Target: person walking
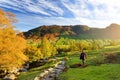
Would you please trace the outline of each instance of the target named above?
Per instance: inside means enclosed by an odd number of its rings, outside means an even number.
[[[82,49],[82,52],[80,54],[80,58],[82,61],[83,66],[85,64],[86,54]]]

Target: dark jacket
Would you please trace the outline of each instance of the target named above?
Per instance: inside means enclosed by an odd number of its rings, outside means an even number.
[[[86,55],[83,51],[80,55],[80,59],[85,60],[86,56]]]

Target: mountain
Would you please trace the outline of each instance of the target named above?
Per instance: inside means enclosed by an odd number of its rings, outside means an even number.
[[[42,26],[37,27],[39,28],[32,29],[26,32],[24,32],[24,36],[27,38],[35,38],[37,39],[42,37],[45,36],[49,38],[57,38],[62,37],[73,38],[88,39],[96,38],[97,39],[102,39],[100,38],[105,39],[120,39],[120,25],[114,23],[112,24],[111,24],[105,28],[92,28],[86,25],[68,25],[64,26],[56,25],[44,26],[46,25]]]

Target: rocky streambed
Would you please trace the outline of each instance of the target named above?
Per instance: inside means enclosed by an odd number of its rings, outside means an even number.
[[[34,78],[34,80],[56,80],[59,74],[60,74],[64,71],[65,67],[65,62],[67,61],[64,60],[62,61],[60,61],[55,64],[54,67],[51,67],[45,70]]]

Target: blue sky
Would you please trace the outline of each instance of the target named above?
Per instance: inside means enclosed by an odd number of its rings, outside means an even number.
[[[119,0],[0,0],[0,8],[4,9],[5,11],[9,11],[14,13],[19,21],[18,23],[14,24],[18,30],[22,31],[26,31],[42,25],[77,25],[81,24],[82,25],[87,25],[91,27],[95,27],[102,28],[106,27],[112,23],[116,23],[120,24],[120,11]]]

